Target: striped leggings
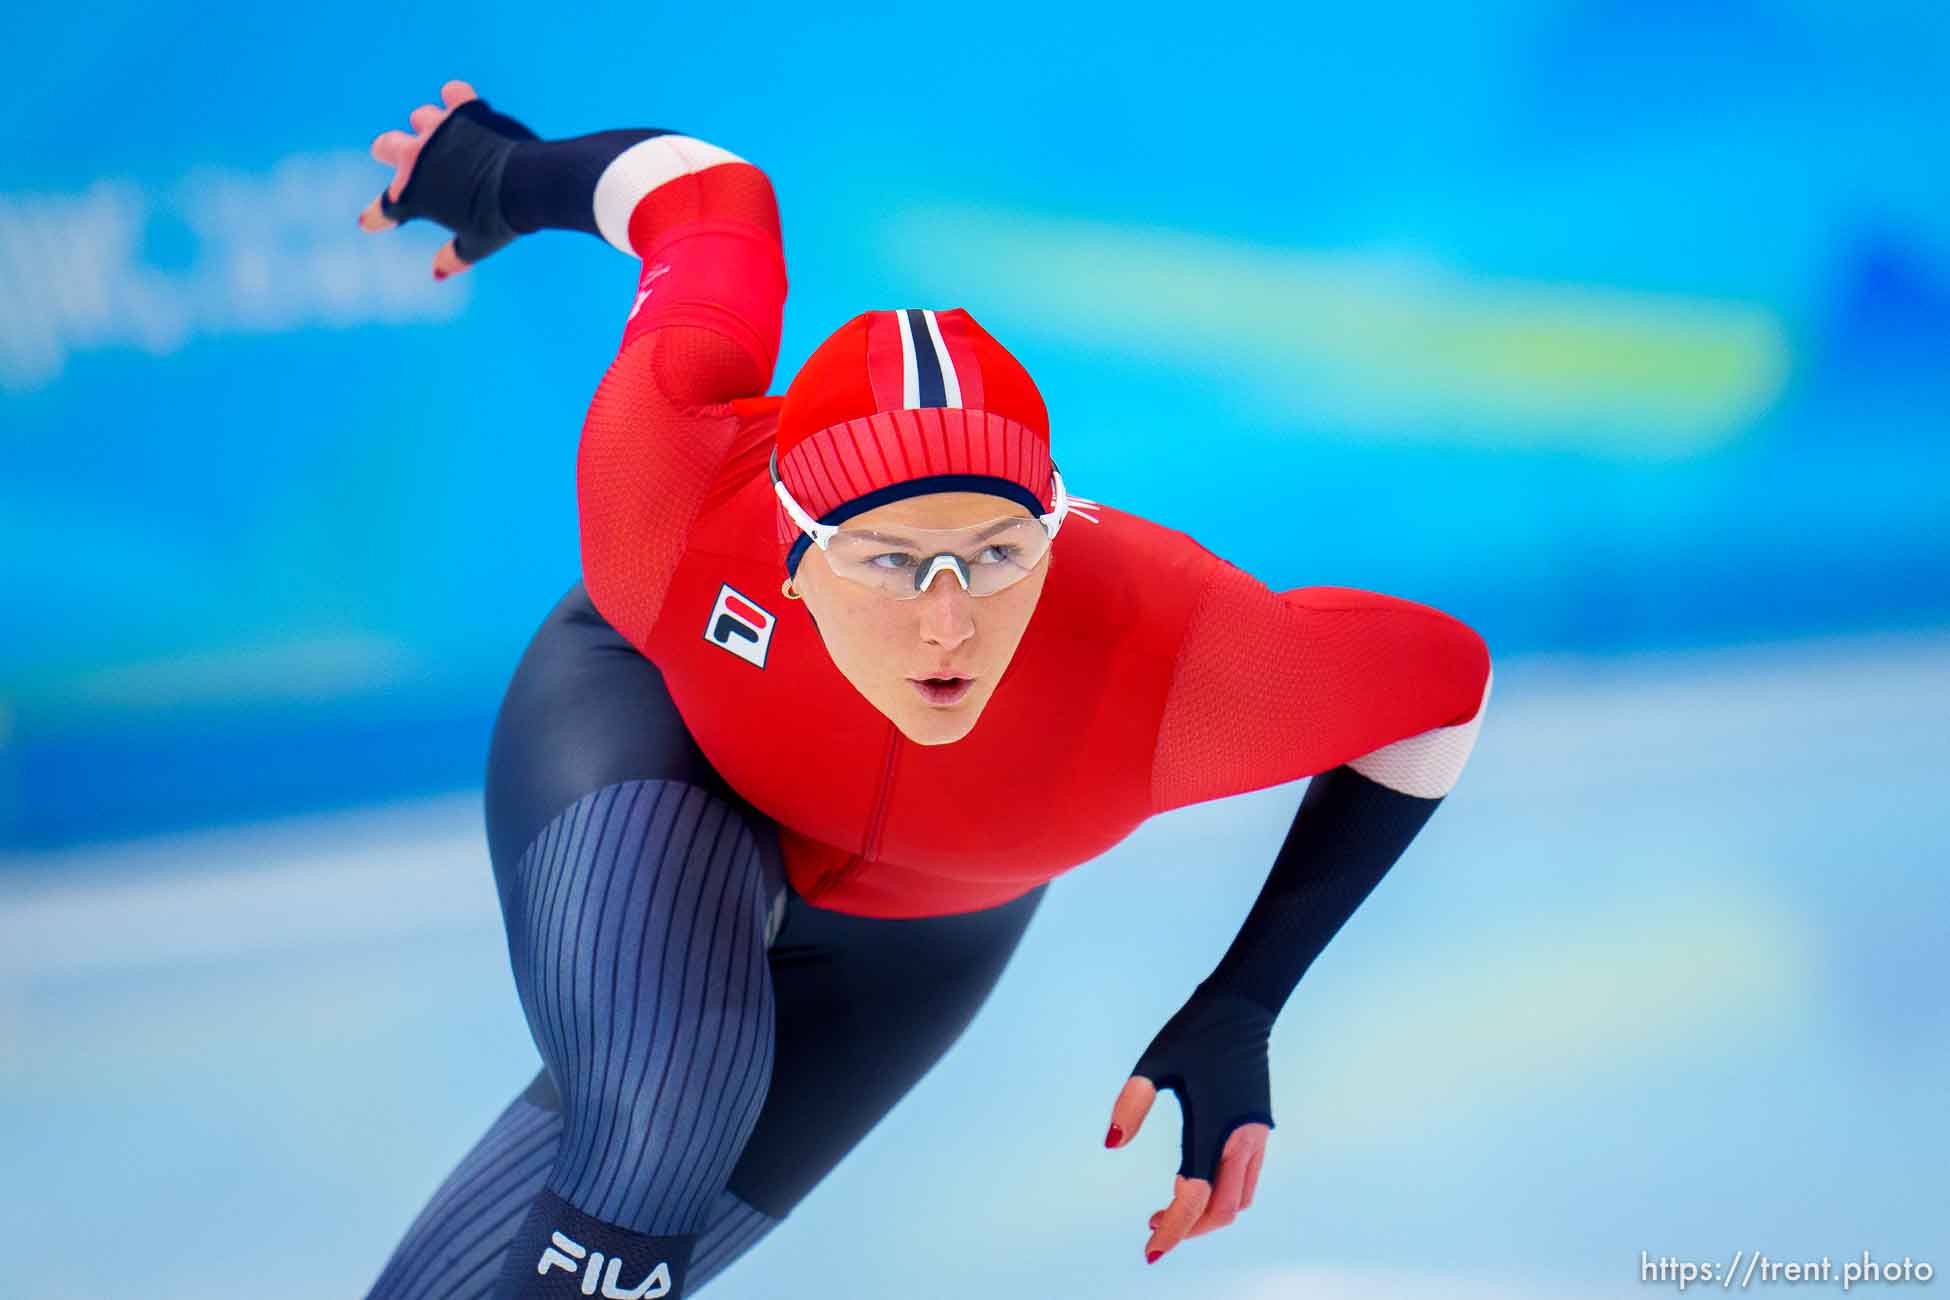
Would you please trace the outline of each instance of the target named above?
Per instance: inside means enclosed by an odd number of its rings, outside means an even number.
[[[488,836],[516,985],[543,1067],[440,1186],[389,1259],[368,1300],[445,1300],[592,1295],[656,1300],[691,1295],[779,1223],[961,1035],[1011,956],[1044,890],[985,911],[907,921],[857,917],[812,907],[786,882],[774,824],[727,787],[690,739],[656,669],[599,617],[579,583],[550,613],[523,656],[495,724],[486,789]]]

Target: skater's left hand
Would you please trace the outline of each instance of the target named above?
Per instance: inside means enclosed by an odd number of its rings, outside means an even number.
[[[465,271],[521,234],[507,223],[500,201],[501,172],[514,145],[537,139],[535,133],[517,120],[492,110],[467,81],[448,80],[441,88],[442,107],[424,103],[410,113],[411,134],[395,129],[380,132],[369,147],[374,159],[395,169],[391,183],[359,213],[359,226],[370,233],[390,229],[403,221],[426,217],[456,233],[434,256],[432,270],[437,280]]]
[[[1193,996],[1153,1039],[1115,1101],[1106,1147],[1123,1147],[1137,1134],[1162,1086],[1179,1096],[1182,1117],[1181,1158],[1170,1205],[1152,1215],[1145,1256],[1151,1263],[1185,1239],[1231,1224],[1239,1212],[1252,1204],[1271,1127],[1267,1042],[1273,1015],[1246,999],[1200,992]]]

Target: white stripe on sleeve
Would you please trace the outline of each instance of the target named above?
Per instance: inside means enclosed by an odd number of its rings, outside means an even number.
[[[1420,798],[1445,797],[1455,785],[1472,750],[1487,707],[1494,677],[1493,668],[1486,678],[1482,699],[1475,716],[1466,723],[1433,729],[1377,749],[1346,764],[1369,779],[1392,790]]]
[[[647,138],[623,151],[610,162],[597,181],[594,198],[595,222],[604,239],[621,251],[632,256],[640,255],[629,243],[629,222],[640,200],[668,181],[722,164],[744,162],[739,157],[715,145],[686,136],[666,135]]]

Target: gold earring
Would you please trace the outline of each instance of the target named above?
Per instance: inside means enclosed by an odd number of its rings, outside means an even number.
[[[802,598],[794,587],[792,577],[783,580],[781,587],[781,594],[785,597],[792,600],[798,600]]]

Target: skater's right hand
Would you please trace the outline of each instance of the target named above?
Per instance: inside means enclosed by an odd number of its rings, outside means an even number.
[[[433,273],[438,280],[465,270],[515,237],[500,211],[499,183],[506,156],[517,142],[536,139],[534,133],[515,120],[492,111],[467,81],[450,80],[440,88],[444,107],[422,104],[408,116],[412,131],[386,130],[373,139],[370,150],[374,159],[395,169],[391,183],[359,215],[360,228],[376,233],[417,217],[428,217],[456,234],[434,254]],[[466,122],[453,121],[457,110],[470,103],[476,106],[461,115]]]

